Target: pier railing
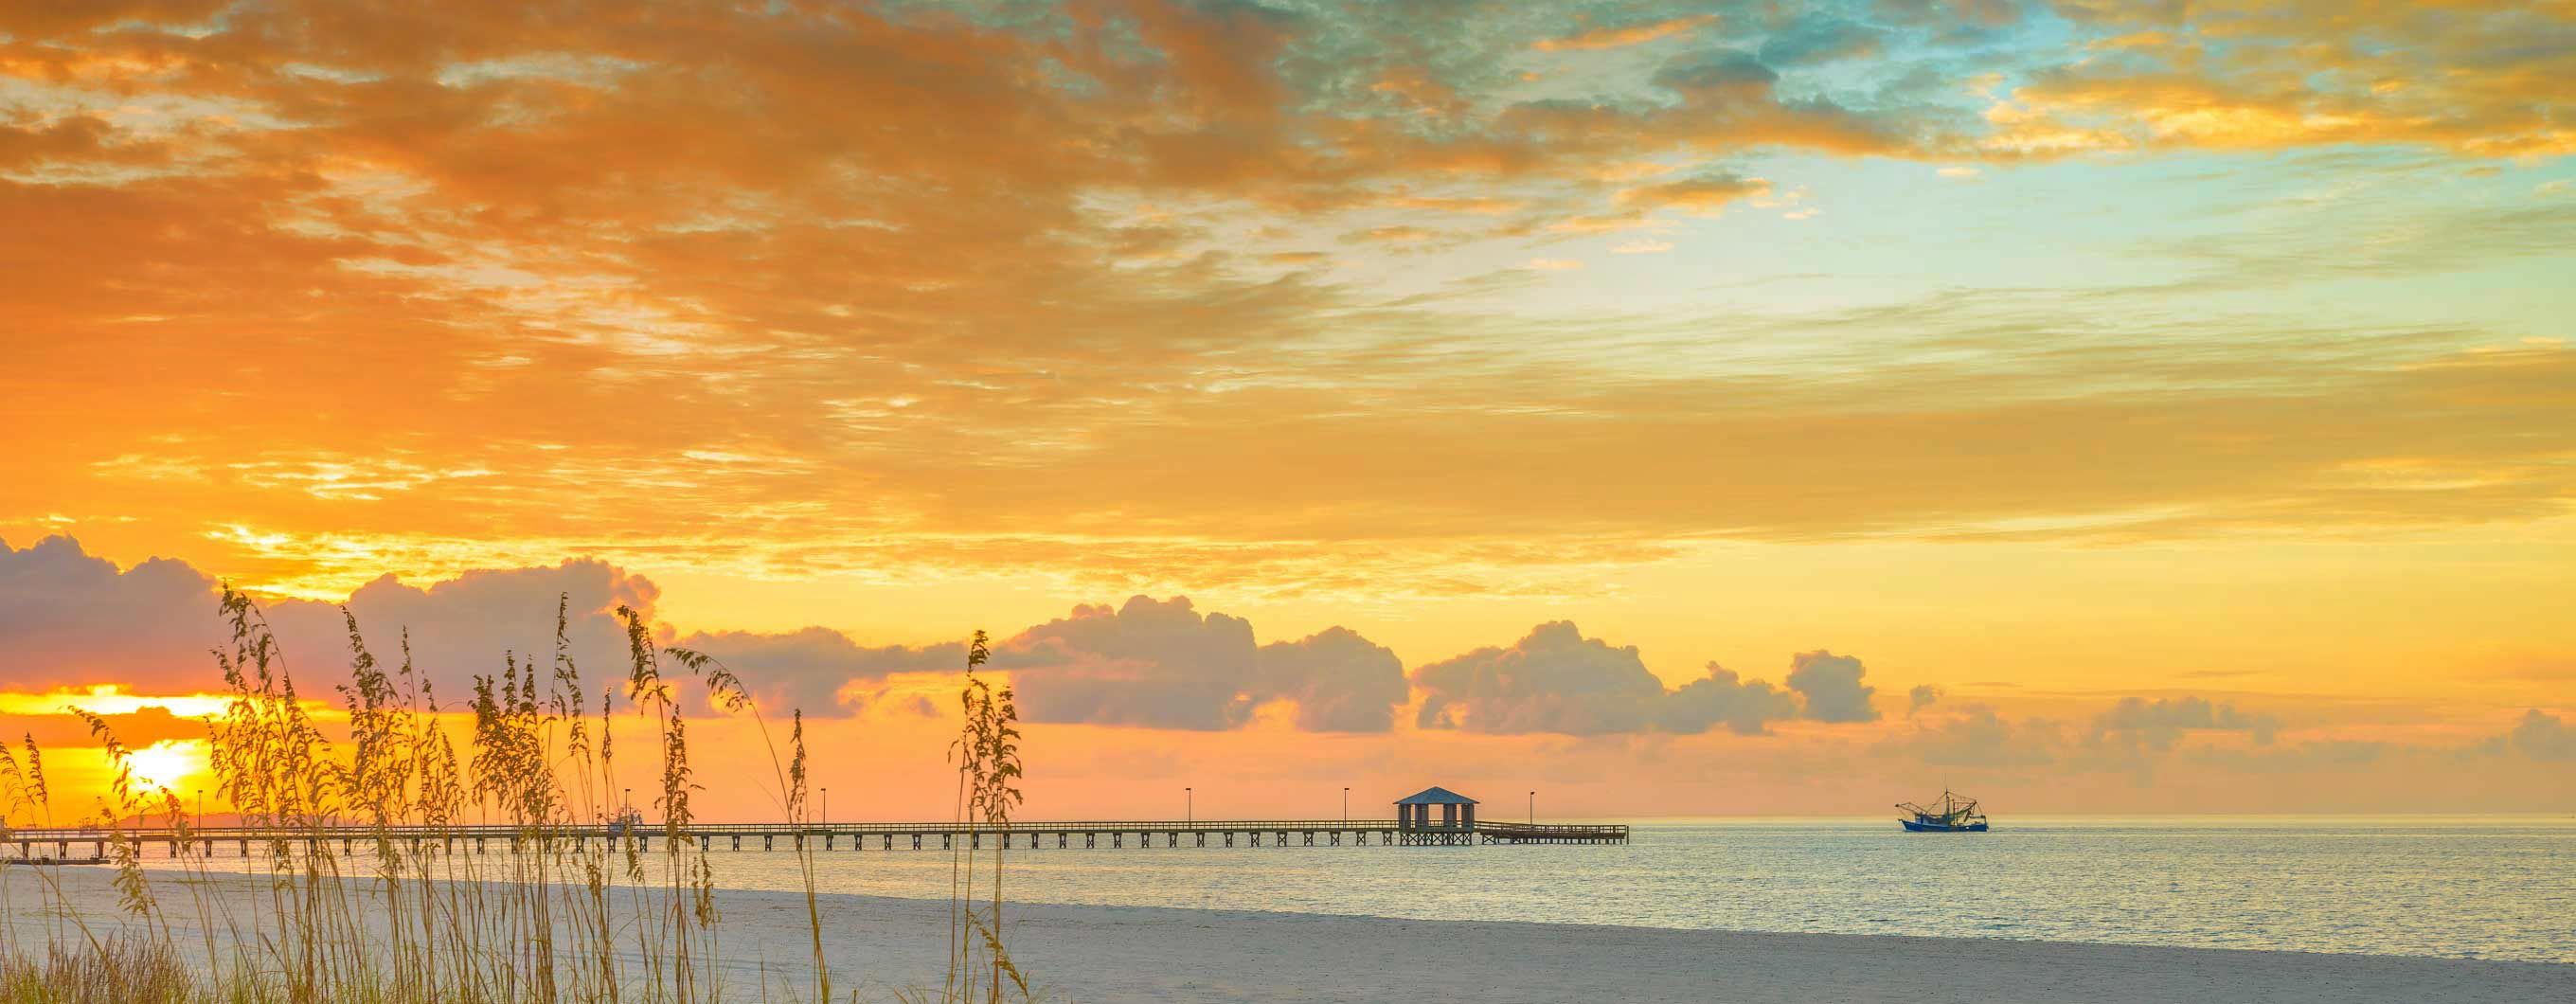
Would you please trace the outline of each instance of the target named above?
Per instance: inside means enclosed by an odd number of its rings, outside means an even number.
[[[1478,831],[1503,834],[1550,835],[1596,834],[1608,832],[1624,834],[1629,827],[1619,824],[1533,824],[1487,821],[1481,821],[1477,823]]]
[[[813,839],[832,849],[846,838],[853,850],[874,844],[893,850],[901,837],[910,848],[953,847],[961,837],[973,848],[990,841],[1004,846],[1063,847],[1130,846],[1155,846],[1154,836],[1164,837],[1161,846],[1182,847],[1181,836],[1190,835],[1190,846],[1274,845],[1337,846],[1343,844],[1422,844],[1625,843],[1629,835],[1625,825],[1534,824],[1485,822],[1406,826],[1392,819],[1161,820],[1021,821],[1002,826],[939,822],[812,822],[694,823],[673,829],[659,823],[608,821],[535,827],[485,824],[375,826],[347,821],[316,826],[129,826],[118,828],[43,828],[0,831],[0,856],[13,847],[20,859],[33,856],[35,848],[50,847],[65,857],[73,844],[100,850],[112,839],[167,845],[175,855],[185,843],[212,851],[218,844],[233,843],[246,855],[253,844],[336,842],[348,848],[379,840],[447,847],[466,841],[476,850],[496,840],[514,848],[528,841],[632,841],[645,845],[674,836],[712,849],[720,838],[738,850],[744,838],[757,838],[769,849],[782,837],[800,845]]]
[[[1251,831],[1398,830],[1399,824],[1393,819],[1293,820],[1133,820],[1019,821],[1001,826],[947,822],[825,822],[693,823],[678,828],[683,835],[854,834],[965,832],[1238,832]],[[649,821],[621,825],[615,821],[527,826],[501,824],[393,825],[380,828],[363,822],[344,821],[312,827],[187,826],[191,838],[229,839],[302,838],[318,833],[328,839],[366,839],[380,834],[399,839],[518,835],[599,836],[613,834],[664,835],[665,824]],[[128,834],[155,841],[169,839],[177,828],[165,825],[129,826],[114,828],[28,828],[0,831],[0,842],[112,839]]]

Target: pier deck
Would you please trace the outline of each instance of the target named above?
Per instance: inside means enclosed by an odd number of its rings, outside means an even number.
[[[1396,820],[1142,820],[1017,822],[1002,828],[946,823],[714,823],[679,826],[676,837],[710,850],[793,850],[815,841],[822,850],[909,850],[1000,847],[1031,850],[1178,847],[1450,846],[1480,844],[1615,844],[1629,841],[1626,824],[1536,824],[1483,821],[1451,826],[1403,826]],[[169,828],[87,829],[34,829],[0,832],[0,854],[20,859],[67,856],[75,846],[103,855],[109,841],[130,838],[176,857],[185,845],[211,857],[228,848],[245,857],[255,849],[335,841],[347,853],[386,839],[412,851],[477,852],[518,849],[541,841],[555,846],[630,842],[644,851],[673,838],[673,830],[650,823],[631,826],[604,824],[531,828],[486,825],[365,827],[344,825],[305,829],[226,827],[189,828],[184,836]]]

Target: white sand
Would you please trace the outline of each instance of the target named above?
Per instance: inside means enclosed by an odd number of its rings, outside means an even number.
[[[1527,1001],[2103,1002],[2576,1002],[2576,965],[1986,940],[1719,932],[1492,922],[1435,922],[1252,912],[1021,904],[1007,907],[1013,956],[1057,1001]],[[822,898],[828,952],[839,985],[865,987],[881,1000],[886,988],[934,984],[945,963],[948,907],[941,902],[830,894]],[[769,979],[806,980],[807,935],[802,897],[770,893],[728,893],[723,898],[727,970],[744,989],[757,988],[763,959],[776,960]],[[59,869],[66,893],[94,923],[115,924],[114,893],[102,868]],[[46,921],[27,869],[2,869],[19,938],[42,939]],[[236,896],[245,888],[237,877],[222,881]],[[164,902],[189,898],[172,888]]]

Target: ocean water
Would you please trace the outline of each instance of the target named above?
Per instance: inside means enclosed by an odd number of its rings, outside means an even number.
[[[1011,850],[1007,889],[1013,901],[1276,911],[1449,920],[1499,920],[1682,928],[2016,939],[2576,962],[2576,817],[2228,817],[2012,817],[1987,834],[1904,834],[1891,819],[1765,819],[1637,824],[1630,845],[1585,846],[1136,848]],[[820,891],[945,899],[951,875],[945,852],[847,848],[818,853]],[[732,888],[798,890],[794,854],[728,849],[721,839],[712,855],[720,882]]]

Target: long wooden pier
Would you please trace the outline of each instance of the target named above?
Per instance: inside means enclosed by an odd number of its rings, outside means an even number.
[[[692,824],[677,828],[677,839],[697,843],[703,850],[802,849],[813,843],[823,850],[1075,849],[1366,846],[1453,846],[1483,844],[1615,844],[1629,841],[1629,827],[1621,824],[1536,824],[1483,821],[1408,826],[1397,820],[1125,820],[1113,821],[1017,822],[1001,828],[950,823],[740,823]],[[578,847],[594,843],[648,850],[671,841],[674,831],[661,825],[608,823],[537,828],[487,825],[374,827],[345,825],[302,828],[216,827],[195,828],[39,829],[0,832],[0,856],[14,846],[14,860],[65,859],[78,847],[103,856],[110,842],[126,840],[176,856],[188,849],[211,857],[228,848],[245,857],[255,850],[337,843],[343,853],[372,848],[382,839],[412,852],[478,853],[525,850],[531,846]]]

